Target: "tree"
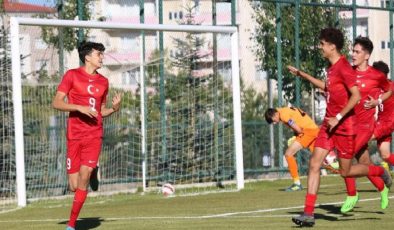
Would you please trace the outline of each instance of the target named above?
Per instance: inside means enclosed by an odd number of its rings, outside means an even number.
[[[336,19],[332,8],[324,7],[314,7],[304,6],[300,8],[300,47],[300,59],[301,69],[319,78],[323,78],[323,75],[326,63],[319,53],[318,44],[319,46],[318,35],[321,29],[325,27],[335,27]],[[270,78],[278,80],[278,73],[276,55],[276,4],[264,2],[253,5],[255,12],[255,18],[257,25],[253,38],[256,40],[257,46],[254,51],[261,62],[261,67],[268,72]],[[285,98],[292,100],[295,96],[295,78],[286,70],[286,65],[295,65],[295,50],[294,29],[295,23],[294,4],[281,4],[282,39],[281,43],[282,51],[282,55],[281,59],[283,64],[283,88]],[[301,80],[301,91],[303,95],[311,93],[311,86],[307,81]],[[317,0],[317,2],[327,2],[324,0]]]
[[[58,16],[57,14],[58,19],[74,20],[78,15],[78,0],[68,0],[66,1],[59,1],[58,8]],[[78,28],[64,27],[62,30],[63,49],[67,51],[73,51],[78,44]],[[42,38],[46,43],[55,47],[59,47],[59,38],[60,38],[58,28],[42,26]],[[83,16],[83,20],[90,20],[91,16],[89,9],[90,5],[94,1],[90,0],[84,0],[83,3],[82,12]],[[89,31],[85,29],[83,36],[85,38]],[[43,18],[49,16],[47,14],[43,14],[38,16]]]
[[[4,25],[5,17],[1,2],[0,3],[0,121],[0,159],[2,159],[0,163],[0,171],[1,175],[0,186],[1,187],[0,196],[7,196],[12,195],[12,191],[14,191],[15,179],[12,173],[14,169],[14,129],[13,109],[12,94],[11,56],[10,45],[9,29]]]

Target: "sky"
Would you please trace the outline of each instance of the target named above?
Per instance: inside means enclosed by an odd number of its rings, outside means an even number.
[[[53,6],[56,4],[57,0],[19,0],[19,2],[24,3],[34,4],[36,5]]]

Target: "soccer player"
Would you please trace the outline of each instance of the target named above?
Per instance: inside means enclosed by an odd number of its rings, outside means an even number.
[[[309,164],[308,183],[308,189],[305,200],[303,214],[292,218],[292,221],[299,226],[312,226],[315,224],[314,213],[314,209],[320,182],[320,168],[324,159],[330,150],[335,148],[338,155],[340,166],[340,173],[342,177],[378,176],[382,176],[384,172],[384,168],[379,166],[372,165],[356,164],[352,165],[352,160],[355,154],[354,149],[355,129],[354,131],[355,116],[353,108],[358,103],[361,98],[356,81],[356,75],[352,67],[346,59],[340,52],[344,44],[344,36],[340,30],[333,28],[326,28],[321,30],[319,37],[320,43],[319,47],[322,55],[331,64],[327,70],[327,78],[325,82],[310,75],[292,66],[287,66],[290,72],[307,80],[319,88],[325,90],[327,97],[327,103],[326,114],[315,143],[315,147],[314,152],[311,156]]]
[[[376,99],[371,98],[371,100],[365,104],[366,107],[375,108],[377,105],[379,110],[377,123],[374,132],[373,139],[376,139],[382,159],[391,165],[394,165],[394,153],[391,154],[390,145],[392,138],[391,134],[394,130],[394,95],[392,95],[385,100],[385,94],[383,94]],[[389,72],[389,68],[387,64],[382,61],[378,61],[373,63],[373,67],[386,75],[386,77]],[[394,91],[394,82],[391,81],[391,90]]]
[[[365,105],[371,98],[377,98],[383,92],[385,98],[389,97],[392,93],[390,83],[385,75],[381,72],[369,66],[368,62],[373,50],[373,43],[368,37],[358,37],[354,40],[352,55],[353,67],[356,73],[357,80],[356,80],[361,96],[361,101],[354,108],[356,116],[356,128],[357,132],[355,144],[356,159],[361,163],[368,165],[372,163],[369,157],[368,146],[368,142],[373,135],[375,124],[375,117],[374,119],[375,110],[370,108],[366,108]],[[356,190],[355,178],[347,177],[345,181],[348,195],[344,203],[341,208],[341,213],[346,213],[352,210],[359,199],[359,195]],[[381,194],[381,208],[386,209],[389,201],[388,196],[389,189],[385,185],[383,180],[379,177],[368,176],[369,179]]]
[[[285,107],[281,108],[269,108],[265,113],[265,119],[269,124],[281,122],[285,124],[295,132],[296,138],[288,147],[285,152],[285,158],[288,164],[288,168],[291,176],[293,180],[293,184],[284,191],[298,191],[302,190],[302,186],[300,180],[298,172],[298,168],[296,160],[294,156],[297,152],[303,148],[309,148],[311,152],[313,152],[315,140],[319,131],[318,127],[315,123],[305,112],[298,108],[290,107]]]
[[[96,71],[102,67],[105,47],[101,43],[85,42],[78,47],[79,58],[85,64],[79,68],[67,71],[58,87],[57,91],[52,103],[54,108],[62,111],[69,112],[69,116],[67,124],[67,158],[66,162],[69,186],[70,191],[75,192],[69,221],[66,230],[75,230],[76,221],[80,211],[86,199],[88,186],[90,177],[93,170],[97,165],[101,149],[103,132],[102,122],[104,117],[108,116],[120,109],[121,98],[121,94],[116,94],[112,100],[112,107],[108,108],[105,106],[109,83],[107,79]]]

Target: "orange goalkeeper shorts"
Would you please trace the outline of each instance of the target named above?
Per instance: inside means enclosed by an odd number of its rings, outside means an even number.
[[[313,153],[314,148],[314,144],[319,132],[319,128],[315,128],[317,129],[303,129],[303,134],[299,135],[296,137],[296,141],[300,143],[303,147],[304,148],[309,148],[309,150]]]

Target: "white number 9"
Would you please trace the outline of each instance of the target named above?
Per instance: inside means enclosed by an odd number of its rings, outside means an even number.
[[[95,98],[90,97],[89,99],[89,103],[92,109],[95,109],[96,102]]]

